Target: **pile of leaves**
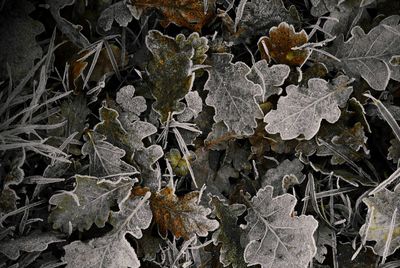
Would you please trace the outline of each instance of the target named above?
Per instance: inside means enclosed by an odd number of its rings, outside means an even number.
[[[267,268],[316,267],[400,267],[400,128],[397,122],[400,118],[400,2],[395,0],[56,0],[1,0],[0,5],[0,257],[0,267],[62,267],[81,268],[166,267],[263,267]]]

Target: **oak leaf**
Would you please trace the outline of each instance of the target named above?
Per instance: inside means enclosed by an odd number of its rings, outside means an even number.
[[[287,194],[272,198],[273,187],[267,186],[258,191],[251,201],[252,205],[248,215],[245,218],[248,224],[244,227],[248,232],[247,236],[248,242],[244,254],[245,260],[249,265],[260,264],[262,268],[307,267],[316,252],[316,248],[313,235],[317,228],[318,222],[311,216],[292,216],[297,200],[294,196]]]
[[[362,77],[373,90],[384,91],[390,79],[400,81],[400,66],[391,63],[393,58],[400,55],[400,16],[392,16],[385,19],[377,26],[367,33],[364,32],[361,27],[357,26],[351,30],[352,37],[348,40],[344,42],[344,37],[340,35],[336,42],[337,43],[335,56],[342,62],[335,62],[336,65],[344,69],[348,75],[355,77]]]
[[[263,116],[262,111],[255,99],[255,97],[262,94],[262,90],[260,86],[250,81],[247,77],[251,70],[245,63],[241,62],[232,63],[233,54],[221,53],[219,54],[213,54],[211,58],[213,68],[207,70],[209,77],[204,87],[205,90],[209,91],[208,95],[205,101],[207,105],[214,107],[215,110],[214,121],[217,122],[223,121],[228,128],[228,131],[232,131],[239,135],[252,135],[257,125],[256,119]]]
[[[48,232],[46,233],[40,233],[36,232],[28,235],[13,239],[0,242],[0,252],[12,260],[16,260],[21,256],[21,251],[26,252],[39,252],[43,251],[47,249],[49,244],[60,242],[65,240],[59,238],[55,233]]]
[[[194,50],[192,46],[188,45],[181,47],[174,38],[164,35],[158,31],[152,30],[146,37],[146,44],[152,55],[152,58],[147,67],[147,76],[145,80],[145,86],[150,90],[156,101],[153,105],[153,109],[157,111],[161,117],[161,123],[167,120],[169,113],[181,111],[184,109],[184,105],[180,101],[192,88],[195,75],[192,69],[193,64],[192,59],[194,55]]]
[[[303,30],[297,33],[292,25],[287,24],[286,22],[281,22],[278,27],[272,27],[269,32],[269,37],[263,37],[258,41],[258,45],[262,58],[270,62],[272,58],[275,62],[292,66],[302,66],[311,54],[310,50],[306,48],[293,50],[293,48],[298,47],[307,43],[308,41],[308,37],[307,33]]]
[[[292,24],[300,23],[299,15],[294,5],[291,5],[288,10],[284,5],[282,0],[252,0],[247,2],[244,6],[243,13],[238,25],[236,35],[242,38],[247,38],[258,35],[265,34],[265,29],[269,29],[273,26],[277,25],[281,22],[285,21]]]
[[[132,0],[132,4],[138,8],[144,10],[153,8],[158,10],[163,14],[164,19],[161,23],[163,27],[167,27],[171,23],[190,29],[194,31],[201,31],[202,27],[212,20],[215,14],[215,0],[207,0],[207,6],[205,6],[205,1],[191,0],[177,0],[173,1],[165,0]]]
[[[231,264],[233,268],[243,268],[247,267],[243,257],[244,249],[241,245],[240,238],[242,231],[237,223],[238,217],[243,214],[246,210],[246,206],[239,204],[228,205],[224,203],[221,199],[216,196],[212,196],[210,202],[214,208],[214,212],[220,222],[220,227],[213,235],[213,241],[215,245],[222,244],[220,251],[220,259],[221,263],[225,266],[229,266]]]
[[[112,207],[120,203],[128,197],[134,181],[128,178],[122,178],[116,182],[102,181],[95,177],[84,176],[76,175],[76,188],[72,191],[65,191],[54,195],[50,198],[49,203],[56,206],[49,215],[49,220],[53,225],[53,229],[60,229],[64,232],[69,233],[76,229],[80,231],[88,230],[94,223],[99,227],[103,227],[108,219]]]
[[[91,131],[84,137],[86,142],[82,148],[82,156],[88,156],[90,161],[89,172],[91,176],[103,177],[112,180],[118,180],[121,175],[125,176],[129,176],[137,173],[137,171],[134,167],[122,160],[125,155],[126,154],[124,150],[117,147],[106,141],[105,140],[105,136],[96,132]]]
[[[177,238],[182,237],[186,240],[191,238],[194,234],[203,237],[208,235],[208,232],[216,230],[219,226],[218,221],[208,219],[207,216],[211,213],[211,209],[202,206],[198,204],[199,195],[199,191],[190,192],[183,196],[176,196],[173,189],[169,187],[167,187],[154,194],[153,193],[150,199],[150,204],[153,214],[154,220],[158,225],[161,235],[166,236],[168,230]]]
[[[86,243],[79,240],[64,246],[65,254],[63,259],[67,264],[67,268],[83,267],[88,268],[136,268],[140,267],[140,263],[134,250],[123,234],[113,234],[95,238]]]
[[[287,96],[279,98],[277,110],[271,110],[265,117],[263,121],[267,123],[266,132],[273,134],[280,133],[283,140],[288,140],[293,139],[303,134],[306,140],[310,140],[319,130],[322,119],[326,120],[330,123],[334,123],[339,119],[341,112],[338,106],[343,107],[346,103],[353,90],[351,86],[347,85],[352,81],[346,76],[341,76],[334,79],[331,83],[319,78],[313,78],[308,81],[308,87],[291,85],[286,88]]]

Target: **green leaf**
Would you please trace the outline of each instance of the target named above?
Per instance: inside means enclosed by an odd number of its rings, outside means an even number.
[[[248,80],[246,76],[250,73],[250,69],[245,63],[241,62],[232,63],[233,55],[225,53],[211,55],[211,60],[213,68],[207,70],[209,77],[203,89],[210,91],[205,101],[207,105],[212,106],[215,110],[214,121],[217,122],[223,121],[228,128],[228,131],[232,131],[239,135],[252,135],[257,124],[256,119],[262,118],[263,114],[261,109],[254,98],[262,93],[261,87]]]
[[[133,183],[132,179],[126,178],[122,178],[115,182],[105,181],[101,181],[95,177],[76,175],[76,188],[72,191],[65,191],[54,195],[50,198],[49,203],[56,206],[51,212],[49,216],[49,220],[53,225],[53,229],[61,229],[63,232],[70,233],[74,230],[82,231],[87,230],[94,224],[99,227],[104,227],[113,206],[118,205],[129,196]]]

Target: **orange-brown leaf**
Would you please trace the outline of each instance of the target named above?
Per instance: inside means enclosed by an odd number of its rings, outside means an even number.
[[[308,37],[305,31],[303,30],[297,33],[292,25],[287,24],[286,22],[281,22],[278,27],[272,27],[269,33],[269,37],[263,37],[259,39],[258,45],[262,58],[267,60],[269,63],[272,58],[276,63],[286,64],[292,66],[302,66],[305,61],[306,61],[310,54],[310,49],[304,49],[292,50],[292,48],[300,46],[308,42]]]
[[[162,22],[162,26],[164,27],[168,26],[169,23],[173,23],[179,26],[185,27],[194,31],[201,31],[202,27],[213,19],[215,15],[215,0],[208,0],[208,7],[206,13],[205,12],[204,1],[200,0],[132,0],[133,5],[144,10],[153,8],[157,9],[161,12],[164,17],[164,21]]]
[[[173,189],[169,187],[167,187],[156,193],[152,194],[150,201],[150,205],[152,210],[154,219],[158,226],[161,235],[166,236],[168,230],[177,238],[182,237],[187,240],[196,234],[203,237],[208,235],[208,232],[217,229],[219,225],[217,221],[208,219],[207,215],[211,213],[211,210],[198,204],[199,191],[192,192],[180,197],[176,196]]]

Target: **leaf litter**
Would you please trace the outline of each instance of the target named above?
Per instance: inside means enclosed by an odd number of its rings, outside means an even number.
[[[399,214],[400,102],[400,7],[397,0],[322,0],[318,1],[278,0],[150,0],[59,1],[0,1],[2,38],[0,48],[0,267],[119,267],[266,267],[277,268],[300,267],[398,267],[400,262]]]

